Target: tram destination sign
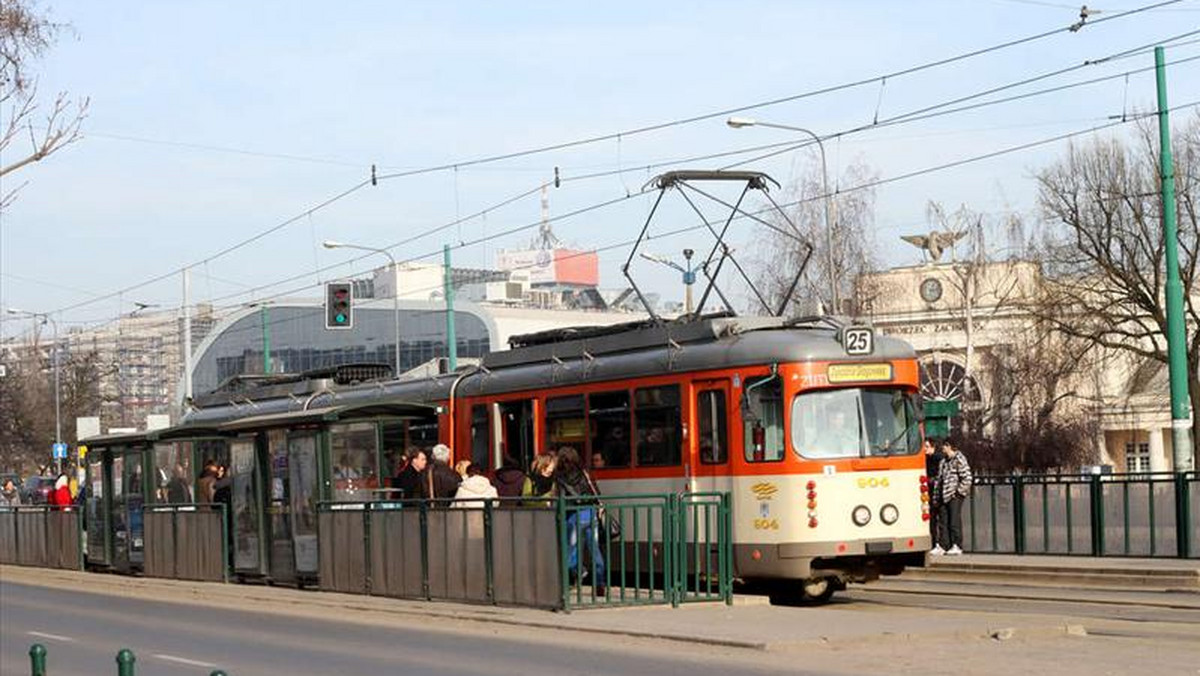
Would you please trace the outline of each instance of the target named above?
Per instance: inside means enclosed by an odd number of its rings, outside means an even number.
[[[830,364],[827,369],[827,379],[830,384],[889,381],[893,379],[892,365],[888,363],[875,363],[855,364]]]

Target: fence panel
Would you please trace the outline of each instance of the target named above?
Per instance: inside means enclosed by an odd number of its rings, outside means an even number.
[[[174,516],[172,510],[146,509],[144,517],[145,558],[143,572],[147,577],[175,578],[175,536],[172,524]]]
[[[73,507],[52,509],[46,513],[47,561],[48,567],[72,570],[81,570],[83,566],[81,511]]]
[[[371,527],[371,593],[400,598],[428,598],[422,550],[422,518],[420,504],[413,504],[400,507],[374,508],[370,511]]]
[[[673,600],[674,558],[677,553],[672,537],[677,517],[674,508],[674,494],[652,494],[648,495],[603,496],[600,503],[592,497],[562,499],[557,505],[561,527],[560,541],[564,607],[581,607],[601,605],[639,605],[669,603]]]
[[[1189,535],[1187,555],[1192,558],[1200,558],[1200,472],[1193,472],[1187,480],[1182,482],[1185,488],[1181,492],[1184,502],[1180,511],[1185,518],[1185,526]]]
[[[224,504],[188,504],[158,505],[146,508],[144,515],[145,560],[143,573],[149,577],[205,581],[225,581],[228,577],[228,543],[225,529]]]
[[[485,534],[485,508],[437,507],[427,509],[427,547],[429,598],[481,602],[490,601],[487,565],[489,556]]]
[[[1014,494],[1016,488],[1011,482],[979,482],[972,491],[970,498],[965,501],[963,512],[964,539],[969,551],[980,553],[1012,553],[1016,551],[1015,531]]]
[[[370,587],[367,572],[367,559],[365,554],[366,518],[366,505],[359,503],[334,504],[321,507],[318,513],[319,551],[319,570],[320,588],[324,590],[352,593],[369,593]]]
[[[501,506],[493,511],[491,520],[492,534],[493,594],[495,603],[557,609],[562,603],[562,587],[556,510],[550,508]]]
[[[0,507],[0,564],[18,564],[17,512],[10,507]]]
[[[18,539],[17,562],[21,565],[43,567],[47,567],[47,551],[45,515],[48,508],[42,507],[17,507],[17,527]]]

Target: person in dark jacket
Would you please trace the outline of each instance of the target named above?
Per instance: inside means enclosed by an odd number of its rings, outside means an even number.
[[[605,568],[605,562],[599,546],[600,510],[595,500],[574,500],[569,504],[566,525],[568,544],[567,566],[569,573],[579,583],[585,576],[580,570],[578,538],[585,538],[590,552],[591,562],[590,571],[595,596],[607,595]],[[556,484],[561,494],[568,497],[599,496],[598,488],[586,470],[577,452],[572,447],[561,447],[557,455],[554,472]]]
[[[406,452],[406,461],[403,467],[393,480],[393,488],[398,489],[398,499],[419,499],[424,497],[423,478],[428,466],[428,457],[424,449],[413,447]]]
[[[2,490],[0,490],[0,506],[9,507],[16,507],[22,504],[20,493],[16,487],[12,479],[5,479]]]
[[[499,470],[495,474],[494,484],[500,497],[520,497],[527,476],[511,457],[506,455]]]
[[[941,497],[939,493],[939,475],[941,465],[945,458],[937,439],[926,438],[922,447],[925,455],[927,484],[930,513],[930,520],[929,525],[934,546],[929,554],[937,556],[945,553],[939,545],[944,527],[944,512]]]
[[[450,466],[451,452],[449,447],[443,444],[437,444],[432,448],[433,462],[427,471],[427,477],[425,481],[425,496],[429,499],[450,501],[454,498],[462,481],[462,477]]]

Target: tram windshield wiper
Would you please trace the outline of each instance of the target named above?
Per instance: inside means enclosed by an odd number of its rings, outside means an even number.
[[[908,435],[919,422],[915,417],[901,432],[886,443],[876,447],[876,455],[890,456],[893,450],[900,450],[895,448],[895,444],[908,436]]]

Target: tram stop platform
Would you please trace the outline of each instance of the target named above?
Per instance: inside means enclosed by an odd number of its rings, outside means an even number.
[[[501,633],[534,631],[571,632],[633,640],[675,641],[686,644],[759,650],[792,649],[815,645],[832,647],[890,640],[987,638],[1002,630],[1028,636],[1070,635],[1078,629],[1053,615],[1028,613],[1013,601],[1025,600],[1156,606],[1176,612],[1200,611],[1200,560],[1097,559],[1069,557],[963,555],[866,586],[853,586],[821,607],[772,607],[765,596],[737,595],[731,607],[717,602],[685,604],[679,608],[664,606],[583,609],[568,613],[533,609],[405,600],[275,587],[142,578],[0,565],[0,582],[74,589],[87,593],[314,618],[337,617],[342,620],[366,624]],[[982,605],[991,609],[986,615],[977,612]]]
[[[1143,592],[1152,591],[1187,591],[1200,593],[1200,559],[1158,558],[1130,558],[1038,555],[965,554],[960,556],[927,557],[926,569],[908,569],[895,582],[933,582],[1106,590]],[[894,580],[890,578],[883,583],[889,584]]]

